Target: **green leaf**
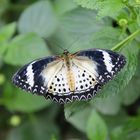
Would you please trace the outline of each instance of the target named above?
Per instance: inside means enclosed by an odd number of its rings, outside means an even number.
[[[65,0],[57,0],[55,1],[54,2],[54,6],[57,13],[58,14],[60,15],[65,14],[65,13],[70,11],[76,8],[77,6],[73,1]]]
[[[107,138],[107,134],[108,132],[107,127],[104,121],[95,110],[93,110],[88,120],[87,125],[87,135],[89,139],[90,140],[106,140]]]
[[[108,115],[114,115],[118,113],[120,109],[121,105],[121,100],[118,94],[117,95],[111,96],[111,95],[105,98],[95,98],[95,100],[93,100],[93,104],[96,109],[102,113]]]
[[[99,18],[107,16],[114,17],[116,17],[122,9],[126,7],[122,0],[114,0],[116,1],[108,0],[104,0],[106,1],[102,1],[100,4],[98,15]]]
[[[87,131],[86,130],[86,127],[88,119],[91,113],[91,108],[90,108],[87,106],[82,105],[82,103],[77,103],[77,105],[79,105],[79,107],[77,106],[76,108],[76,104],[75,102],[74,105],[71,107],[70,105],[69,107],[65,109],[65,115],[68,122],[69,122],[79,130],[83,132]],[[75,108],[74,106],[75,105]]]
[[[122,96],[122,100],[123,104],[128,105],[129,105],[135,102],[140,96],[140,91],[139,93],[140,89],[140,86],[139,88],[140,82],[139,78],[140,80],[140,72],[139,74],[140,68],[140,62],[138,61],[139,65],[138,63],[137,69],[135,74],[128,85],[126,87],[122,93],[123,93]],[[140,56],[139,55],[138,59],[139,61]]]
[[[139,84],[140,86],[139,78],[133,78],[130,82],[128,86],[124,89],[122,96],[122,100],[123,104],[128,105],[130,105],[136,101],[140,96],[139,89],[140,91]]]
[[[120,42],[120,38],[119,38],[121,34],[121,30],[110,27],[105,27],[103,28],[97,32],[92,34],[92,36],[90,38],[90,44],[93,44],[94,49],[95,48],[110,49],[114,46],[119,42]]]
[[[125,123],[127,118],[128,118],[128,114],[121,108],[119,112],[115,115],[103,115],[104,120],[106,123],[108,127],[108,131],[111,132],[113,129],[122,125]],[[113,102],[112,103],[113,105]]]
[[[100,0],[74,0],[75,3],[76,1],[76,3],[84,8],[92,9],[96,9],[100,6],[99,5]]]
[[[4,89],[4,93],[3,93],[4,95],[3,96],[4,104],[9,110],[23,112],[29,113],[30,112],[34,112],[42,109],[50,105],[50,102],[43,97],[24,92],[23,91],[16,88],[14,88],[14,86],[9,83],[7,83],[6,85],[5,83]]]
[[[31,34],[28,34],[20,35],[14,38],[8,45],[8,49],[4,57],[5,62],[14,65],[22,65],[34,60],[35,59],[43,57],[51,54],[48,48],[43,40],[38,35],[29,33]]]
[[[69,32],[70,33],[78,35],[85,35],[90,34],[90,35],[105,26],[104,21],[102,20],[100,21],[96,20],[96,12],[80,8],[78,8],[74,10],[65,14],[62,18],[61,21],[61,29],[62,29]]]
[[[137,117],[132,117],[128,119],[123,129],[125,131],[129,133],[130,132],[135,131],[139,131],[140,129],[140,116],[135,116]]]
[[[127,140],[131,140],[133,139],[135,140],[139,140],[140,132],[140,116],[136,116],[138,117],[132,117],[128,119],[127,120],[124,124],[117,127],[112,130],[111,135],[112,140],[119,140],[117,139],[121,140],[125,140],[123,139]]]
[[[80,101],[79,103],[78,101],[73,103],[67,104],[65,106],[65,115],[66,119],[68,119],[72,116],[74,116],[72,115],[78,112],[82,109],[83,109],[88,106],[88,102],[84,101]]]
[[[111,139],[114,140],[119,140],[117,139],[122,140],[126,139],[127,140],[125,137],[126,136],[122,133],[123,131],[123,127],[121,126],[117,126],[119,127],[114,127],[116,128],[112,130],[111,133]]]
[[[24,121],[19,127],[13,128],[7,136],[7,139],[5,140],[52,140],[56,135],[57,139],[58,140],[59,140],[59,131],[57,126],[54,122],[54,120],[51,120],[47,117],[50,116],[51,112],[49,111],[47,115],[40,116],[38,117],[32,116],[31,115],[30,120],[28,120]]]
[[[108,0],[102,1],[104,0],[74,0],[75,2],[85,8],[92,9],[97,9],[98,11],[98,15],[96,15],[100,18],[107,16],[114,17],[116,17],[123,8],[125,8],[125,5],[122,0],[115,0],[117,1]]]
[[[13,35],[15,31],[16,27],[16,23],[14,22],[15,23],[11,23],[6,25],[1,28],[0,29],[0,43],[3,42],[4,42],[11,38]]]
[[[34,32],[43,37],[47,37],[51,36],[54,32],[57,26],[58,22],[55,14],[54,13],[52,6],[49,1],[41,1],[32,5],[25,10],[22,14],[19,20],[18,28],[20,33],[23,33]]]
[[[92,11],[79,8],[64,14],[61,19],[60,25],[58,29],[55,34],[50,39],[49,37],[49,42],[53,47],[53,51],[57,53],[62,53],[62,49],[60,51],[60,47],[58,46],[61,46],[61,48],[67,49],[71,52],[74,52],[83,49],[88,48],[92,48],[93,46],[93,44],[89,44],[90,35],[96,32],[105,26],[104,21],[97,21],[95,17],[96,13]]]
[[[16,27],[16,23],[11,23],[6,25],[1,28],[0,29],[0,55],[2,55],[5,51],[7,48],[6,44],[7,44],[9,40],[13,35],[15,33]]]

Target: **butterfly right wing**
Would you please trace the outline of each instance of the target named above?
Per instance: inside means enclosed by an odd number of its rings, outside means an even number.
[[[99,83],[104,85],[107,82],[113,78],[124,66],[126,62],[126,60],[124,56],[116,52],[110,51],[111,50],[95,49],[90,49],[88,50],[80,51],[76,53],[76,56],[81,58],[82,57],[86,57],[92,61],[94,62],[95,66],[94,65],[93,70],[98,74],[96,75],[98,82],[99,80]],[[96,70],[95,68],[96,66]]]
[[[48,57],[41,59],[33,61],[30,63],[24,66],[18,71],[14,75],[12,79],[12,82],[18,87],[26,91],[34,93],[41,95],[47,94],[48,90],[48,84],[51,80],[57,71],[59,71],[59,67],[60,69],[62,65],[61,60],[59,60],[57,56],[50,56],[52,57]]]

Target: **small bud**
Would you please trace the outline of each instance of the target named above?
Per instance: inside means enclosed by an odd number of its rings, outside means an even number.
[[[13,126],[18,126],[21,122],[21,118],[17,115],[13,115],[10,119],[10,124]]]
[[[5,82],[5,78],[4,74],[0,74],[0,85],[1,85]]]
[[[125,19],[120,19],[119,21],[119,25],[122,27],[126,26],[128,23],[129,22]]]

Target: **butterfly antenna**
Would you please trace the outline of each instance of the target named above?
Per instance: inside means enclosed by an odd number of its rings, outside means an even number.
[[[69,46],[65,49],[68,50],[73,47],[73,46],[76,42],[80,40],[80,37],[77,37],[76,40],[75,40],[69,45],[67,45]]]
[[[68,50],[73,47],[74,44],[79,40],[80,40],[80,37],[77,37],[76,40],[74,40],[70,45],[69,44],[67,48],[63,48],[60,44],[59,46],[58,40],[57,43],[54,39],[53,42],[55,42],[58,47],[64,51],[64,50]],[[52,47],[52,45],[49,40],[46,40],[46,41],[48,45],[48,46]]]
[[[54,41],[55,43],[58,47],[64,51],[65,49],[55,41],[53,39],[53,43]],[[48,45],[48,46],[52,47],[52,45],[49,40],[46,40],[46,41]]]

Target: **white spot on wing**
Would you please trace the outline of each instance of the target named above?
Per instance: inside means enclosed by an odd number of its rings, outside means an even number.
[[[32,65],[34,62],[30,64],[27,68],[27,73],[26,74],[27,78],[27,82],[32,88],[34,85],[34,75],[32,67]]]
[[[112,73],[112,69],[114,66],[112,63],[112,61],[110,55],[106,52],[101,50],[101,51],[103,54],[104,62],[106,66],[108,72]]]

